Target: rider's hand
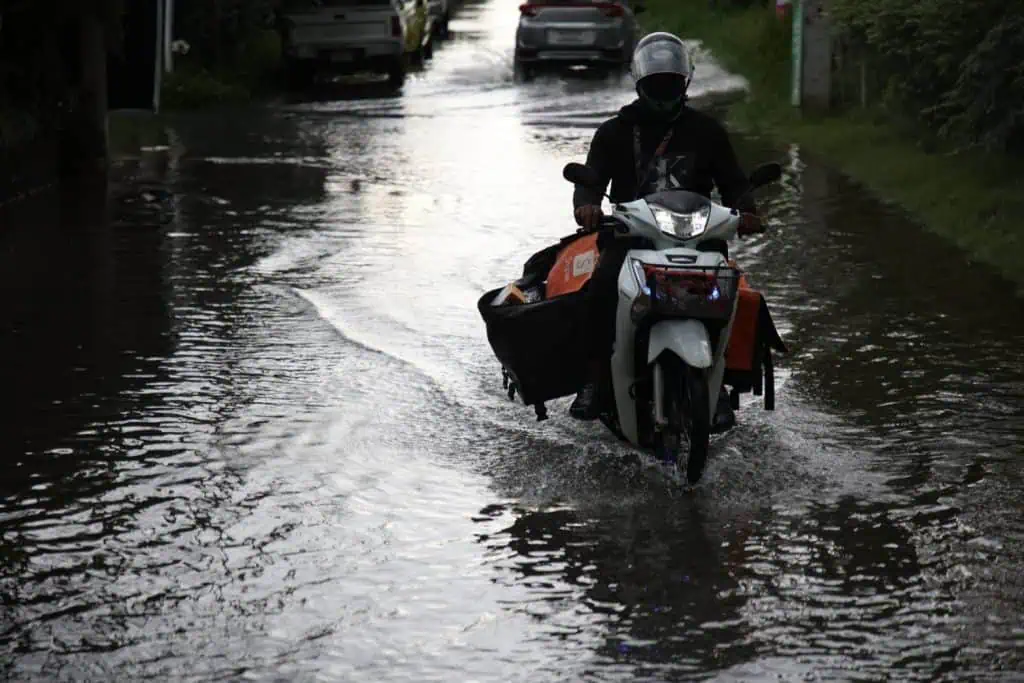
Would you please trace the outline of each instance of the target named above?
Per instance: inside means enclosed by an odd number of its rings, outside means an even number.
[[[586,230],[593,231],[599,227],[603,213],[601,207],[597,205],[585,205],[576,209],[574,213],[576,222]]]
[[[737,231],[739,236],[744,237],[748,235],[766,232],[766,228],[762,220],[757,214],[744,212],[741,215],[740,223]]]

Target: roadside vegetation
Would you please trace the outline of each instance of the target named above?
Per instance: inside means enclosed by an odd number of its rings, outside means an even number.
[[[1018,283],[1024,285],[1024,236],[1020,228],[1024,201],[1024,7],[999,0],[832,0],[831,7],[836,50],[831,111],[824,113],[801,112],[790,105],[791,24],[777,20],[773,3],[754,1],[648,0],[648,12],[641,16],[649,30],[667,30],[701,42],[725,68],[744,76],[750,84],[749,96],[730,110],[730,123],[741,130],[800,145],[867,186],[883,199],[899,205],[927,226]]]
[[[0,0],[0,205],[36,191],[52,183],[62,168],[70,168],[69,158],[77,151],[74,125],[78,112],[86,108],[77,88],[80,84],[71,64],[81,63],[82,56],[76,41],[78,24],[85,15],[108,26],[112,41],[120,39],[115,25],[120,16],[123,0]]]
[[[96,105],[83,81],[83,26],[99,26],[108,56],[117,56],[124,45],[125,13],[129,0],[0,0],[0,205],[56,183],[63,175],[72,174],[80,161],[102,156],[104,144],[96,126]],[[277,88],[280,69],[280,43],[275,24],[274,8],[279,0],[176,0],[175,31],[183,47],[175,57],[175,72],[166,79],[162,100],[167,109],[180,109],[234,101],[246,101]],[[120,141],[155,126],[150,117],[116,116],[107,119],[107,137],[116,150]],[[104,53],[91,52],[91,57],[102,59]]]
[[[220,103],[241,102],[273,91],[281,85],[281,45],[275,22],[275,0],[177,0],[175,35],[174,71],[166,76],[162,92],[162,104],[169,109],[192,108]]]

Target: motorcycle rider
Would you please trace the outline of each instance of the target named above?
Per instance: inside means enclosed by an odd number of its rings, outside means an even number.
[[[709,196],[716,186],[725,205],[756,217],[744,221],[739,235],[762,231],[748,178],[740,167],[725,129],[715,118],[686,106],[687,92],[694,68],[684,42],[668,32],[654,32],[641,39],[634,50],[631,67],[638,98],[600,126],[593,136],[586,162],[604,181],[600,188],[576,187],[573,198],[575,220],[585,230],[597,229],[602,216],[603,191],[611,181],[611,202],[628,202],[658,190],[681,189]],[[602,237],[599,241],[600,257],[589,284],[589,313],[595,336],[591,359],[590,381],[579,391],[569,411],[573,418],[595,420],[601,410],[600,389],[614,341],[618,274],[629,250],[641,246],[632,239]],[[714,432],[730,429],[736,422],[727,391],[721,392],[713,424]],[[703,243],[699,249],[721,251],[728,259],[728,247],[723,239]]]

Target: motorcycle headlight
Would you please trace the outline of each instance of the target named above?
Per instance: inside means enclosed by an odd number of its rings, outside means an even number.
[[[651,205],[651,210],[660,229],[664,232],[682,239],[689,239],[701,235],[706,229],[710,216],[711,209],[710,205],[704,205],[696,211],[688,213],[680,213],[671,211],[661,206]]]

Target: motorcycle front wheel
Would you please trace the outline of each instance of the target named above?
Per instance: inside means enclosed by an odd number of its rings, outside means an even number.
[[[702,476],[707,462],[711,429],[711,419],[707,378],[704,371],[689,366],[675,356],[667,355],[657,361],[661,366],[664,381],[663,400],[663,413],[669,423],[655,433],[655,447],[661,458],[674,463],[682,470],[684,466],[689,484],[696,484]]]

